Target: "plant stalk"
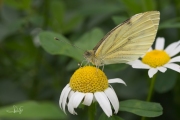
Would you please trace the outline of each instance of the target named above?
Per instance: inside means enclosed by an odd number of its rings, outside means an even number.
[[[88,112],[88,116],[89,120],[95,120],[96,107],[96,103],[92,103],[89,107]]]
[[[156,73],[153,77],[153,78],[150,79],[150,85],[147,98],[146,101],[149,102],[150,102],[153,95],[154,88],[156,77]],[[142,118],[141,120],[145,120],[147,118],[143,117]]]

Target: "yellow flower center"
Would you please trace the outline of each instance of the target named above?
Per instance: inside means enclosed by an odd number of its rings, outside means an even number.
[[[147,53],[146,54],[142,59],[142,62],[149,65],[150,66],[154,68],[161,66],[162,66],[167,63],[170,59],[170,57],[165,51],[161,50],[153,50]]]
[[[108,80],[106,76],[103,71],[102,71],[99,69],[95,67],[89,66],[85,66],[83,67],[82,67],[75,71],[70,80],[70,87],[75,91],[77,91],[85,93],[93,93],[99,91],[103,91],[108,88]]]

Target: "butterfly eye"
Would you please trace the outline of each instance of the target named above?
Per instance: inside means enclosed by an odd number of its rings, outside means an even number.
[[[84,55],[87,56],[91,56],[91,53],[89,51],[85,51]]]

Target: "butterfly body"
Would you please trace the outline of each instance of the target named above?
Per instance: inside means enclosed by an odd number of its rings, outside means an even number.
[[[100,66],[108,64],[121,63],[126,63],[134,60],[139,58],[141,56],[149,49],[154,41],[157,31],[159,23],[159,17],[160,13],[157,11],[148,11],[150,12],[140,13],[133,16],[129,19],[125,21],[121,24],[117,26],[105,35],[101,40],[94,48],[93,50],[89,50],[84,53],[84,57],[85,57],[87,61],[97,66]]]
[[[97,57],[95,54],[95,51],[93,50],[89,50],[84,52],[84,56],[89,63],[90,61],[93,65],[102,66],[104,64],[102,59]]]

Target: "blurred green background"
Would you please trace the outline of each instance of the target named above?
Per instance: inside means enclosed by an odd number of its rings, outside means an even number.
[[[164,37],[166,41],[165,46],[180,39],[180,0],[95,0],[1,0],[0,3],[0,119],[10,119],[14,120],[14,118],[42,120],[47,119],[71,119],[75,120],[82,119],[87,120],[87,108],[81,109],[77,109],[78,115],[74,116],[67,111],[67,117],[59,107],[59,97],[62,90],[69,81],[70,78],[74,71],[79,67],[76,65],[84,59],[75,59],[78,58],[74,51],[77,51],[78,55],[83,54],[83,52],[72,47],[63,42],[58,43],[61,45],[69,48],[68,55],[59,48],[53,50],[60,50],[47,52],[43,48],[40,42],[40,38],[42,37],[50,38],[46,46],[54,48],[51,46],[51,42],[54,42],[52,37],[46,31],[52,32],[63,35],[66,39],[84,49],[92,49],[95,44],[109,31],[114,27],[133,15],[138,13],[152,10],[156,10],[160,11],[160,24],[157,37]],[[150,78],[148,78],[147,70],[132,69],[132,67],[124,64],[106,65],[104,70],[108,78],[121,78],[126,82],[127,86],[119,85],[116,84],[112,85],[118,95],[120,101],[124,100],[133,99],[146,100]],[[155,90],[152,102],[157,102],[161,104],[163,108],[163,115],[155,118],[149,118],[152,120],[180,120],[180,75],[174,71],[168,70],[163,74],[158,72],[155,86]],[[9,109],[13,110],[13,105],[17,103],[23,106],[24,112],[22,115],[4,112],[5,110]],[[120,112],[117,114],[126,120],[138,120],[142,117],[126,112]],[[103,112],[98,106],[98,114]],[[28,106],[29,111],[25,110]],[[99,114],[96,117],[98,120]]]

